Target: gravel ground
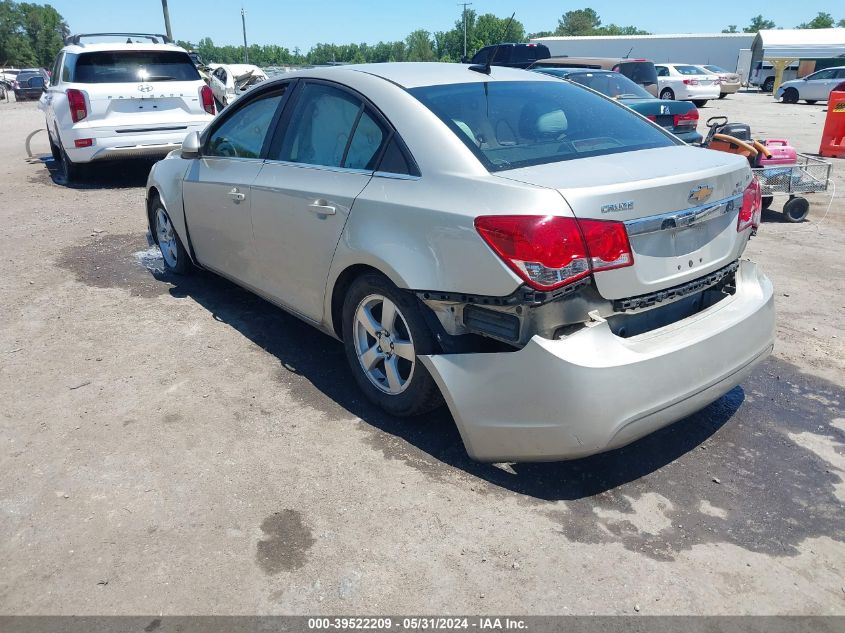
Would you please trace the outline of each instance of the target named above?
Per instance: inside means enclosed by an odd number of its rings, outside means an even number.
[[[843,161],[833,161],[838,196],[815,195],[809,222],[789,225],[771,212],[747,254],[761,263],[776,285],[779,322],[775,354],[742,385],[705,410],[623,450],[575,462],[497,467],[468,460],[448,412],[441,411],[411,422],[392,419],[365,403],[352,382],[340,344],[211,274],[171,279],[145,241],[142,202],[148,163],[99,167],[85,186],[65,187],[48,157],[45,134],[33,137],[34,158],[26,158],[25,138],[44,123],[34,103],[0,103],[3,271],[0,283],[0,614],[215,614],[380,613],[651,614],[845,614],[845,455],[845,334]],[[800,151],[817,152],[825,106],[782,105],[750,92],[707,104],[701,117],[724,113],[751,124],[759,136],[788,137]]]

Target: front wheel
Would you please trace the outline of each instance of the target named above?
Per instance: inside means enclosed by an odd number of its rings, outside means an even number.
[[[784,93],[782,99],[784,103],[794,104],[799,101],[799,95],[798,91],[794,88],[788,88]]]
[[[817,100],[814,100],[809,99],[805,100],[807,104],[812,105],[816,104],[817,102]]]
[[[723,92],[722,94],[721,92],[718,98],[720,99],[724,99],[728,94]]]
[[[772,92],[774,88],[774,79],[775,78],[771,77],[766,79],[764,83],[762,84],[761,88],[763,92]]]
[[[166,269],[171,272],[182,275],[191,272],[192,266],[187,252],[174,228],[168,213],[159,199],[155,198],[153,206],[153,214],[155,234],[155,238],[161,252]]]
[[[696,107],[701,108],[705,106],[708,100],[692,100],[693,103]]]
[[[347,359],[356,381],[368,399],[392,415],[406,417],[417,415],[433,410],[443,403],[435,382],[420,360],[419,355],[437,352],[437,344],[423,317],[422,309],[416,297],[399,289],[383,276],[372,272],[360,277],[353,282],[345,298],[342,315],[343,323],[343,338]]]
[[[665,100],[674,100],[675,98],[674,92],[671,89],[667,88],[660,92],[660,99]]]

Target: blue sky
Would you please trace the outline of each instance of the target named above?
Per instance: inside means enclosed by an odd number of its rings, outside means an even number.
[[[242,4],[247,12],[247,30],[249,43],[273,43],[305,51],[317,42],[343,43],[401,39],[417,27],[432,31],[449,30],[461,11],[454,0],[427,0],[412,2],[405,0],[326,0],[292,2],[280,0],[168,0],[174,37],[195,42],[203,36],[210,36],[216,44],[236,44],[241,41],[240,10]],[[574,3],[503,0],[475,0],[471,8],[480,13],[491,12],[507,18],[514,10],[529,32],[554,29],[560,16],[567,10],[590,6],[598,12],[605,24],[634,25],[654,33],[717,32],[729,24],[746,25],[752,16],[761,13],[779,26],[790,28],[813,17],[819,11],[833,12],[836,19],[845,18],[845,3],[839,12],[830,0],[816,1],[773,0],[751,3],[732,0],[708,0],[704,2],[623,0],[586,0]],[[164,32],[160,0],[46,0],[64,16],[73,32],[123,31]]]

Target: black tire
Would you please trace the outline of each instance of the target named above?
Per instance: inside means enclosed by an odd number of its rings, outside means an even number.
[[[790,88],[786,89],[783,95],[782,99],[784,103],[794,104],[799,102],[799,95],[798,91],[794,88]]]
[[[674,92],[669,88],[664,88],[660,93],[659,98],[663,100],[674,100],[675,98]]]
[[[153,237],[161,252],[165,268],[170,272],[180,275],[190,274],[194,269],[193,265],[180,237],[173,227],[169,214],[158,196],[154,196],[150,202],[150,225]],[[163,214],[170,226],[172,237],[169,248],[166,242],[164,247],[161,242],[166,232],[159,220],[159,211]]]
[[[215,97],[214,96],[214,101],[216,109],[218,113],[222,111],[224,107],[222,103]]]
[[[700,100],[692,100],[693,104],[698,108],[701,108],[705,106],[708,101],[709,100],[704,100],[698,99]]]
[[[765,209],[769,209],[773,201],[773,196],[762,196],[762,207],[765,211]]]
[[[771,77],[766,79],[764,83],[762,84],[761,89],[764,92],[772,92],[774,88],[774,79],[775,78]]]
[[[717,98],[722,99],[724,99],[727,95],[728,97],[728,93],[720,93],[719,97]]]
[[[787,221],[794,223],[798,223],[804,221],[809,213],[810,206],[808,200],[802,197],[793,197],[788,200],[783,209],[783,213]]]
[[[425,413],[442,406],[443,400],[435,381],[419,359],[419,355],[440,352],[435,338],[425,321],[419,301],[414,295],[400,290],[385,277],[376,273],[367,273],[357,278],[350,286],[344,299],[342,314],[343,338],[347,359],[356,381],[366,397],[389,414],[399,417],[409,417]],[[391,394],[384,390],[387,386],[386,369],[378,370],[379,365],[385,369],[384,359],[375,362],[371,367],[385,375],[382,388],[377,387],[360,361],[356,349],[355,337],[359,334],[356,315],[364,300],[373,300],[374,297],[387,298],[396,308],[395,331],[387,333],[392,337],[403,339],[408,336],[412,343],[415,359],[411,369],[403,369],[409,374],[401,379],[408,380],[400,393]],[[378,339],[365,332],[363,334],[364,346],[377,346],[382,340],[380,330]],[[396,356],[396,362],[411,363]]]
[[[810,105],[812,105],[816,104],[818,100],[812,100],[809,99],[805,100],[805,102]]]
[[[63,148],[59,148],[61,155],[61,159],[59,165],[62,174],[66,184],[69,184],[80,180],[84,174],[83,165],[72,162]]]
[[[54,161],[58,164],[62,159],[62,153],[60,148],[54,142],[48,130],[48,138],[51,154]]]

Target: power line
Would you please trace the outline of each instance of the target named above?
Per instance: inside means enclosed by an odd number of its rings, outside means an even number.
[[[463,20],[464,40],[463,45],[463,57],[466,58],[467,54],[467,7],[472,5],[474,3],[468,2],[458,3],[457,7],[458,6],[462,6],[463,10],[462,14]]]

